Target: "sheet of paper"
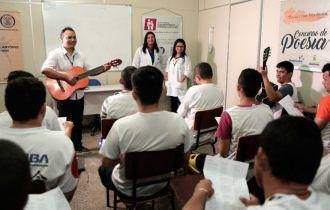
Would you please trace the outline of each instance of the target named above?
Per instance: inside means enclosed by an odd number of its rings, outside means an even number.
[[[65,128],[65,126],[64,126],[66,121],[66,117],[58,117],[58,121],[61,129],[63,132]]]
[[[212,182],[214,190],[214,195],[207,201],[206,205],[206,209],[221,209],[225,210],[234,209],[239,209],[245,206],[240,202],[239,197],[249,198],[249,193],[246,181],[246,177],[248,169],[248,164],[241,162],[227,159],[216,156],[207,156],[205,161],[204,168],[204,174],[205,178],[210,179]]]
[[[287,111],[289,115],[294,116],[304,116],[298,109],[294,107],[294,102],[292,98],[290,98],[292,97],[288,95],[286,96],[279,101],[279,104]]]
[[[41,194],[31,194],[29,195],[27,204],[24,209],[25,210],[69,210],[71,209],[64,195],[58,186],[57,188],[51,190]]]

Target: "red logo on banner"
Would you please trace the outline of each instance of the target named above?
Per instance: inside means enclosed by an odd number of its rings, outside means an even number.
[[[153,18],[146,18],[145,21],[144,26],[144,30],[152,31],[156,30],[156,25],[157,19]]]

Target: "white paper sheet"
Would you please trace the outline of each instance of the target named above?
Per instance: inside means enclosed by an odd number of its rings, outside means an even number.
[[[56,188],[41,194],[30,194],[28,200],[27,204],[24,209],[25,210],[69,210],[71,209],[68,202],[65,197],[61,190],[58,187]]]
[[[63,132],[65,129],[65,123],[67,118],[65,117],[58,117],[58,121],[60,126],[60,128]]]
[[[249,198],[249,193],[246,181],[246,177],[249,164],[241,162],[227,159],[217,156],[207,156],[205,161],[204,168],[204,174],[205,178],[210,179],[212,182],[214,190],[214,195],[206,203],[206,209],[217,209],[228,210],[244,208],[244,205],[240,202],[239,197]]]
[[[294,102],[292,98],[290,98],[292,97],[288,95],[286,96],[279,101],[279,104],[286,110],[289,115],[294,116],[304,116],[298,109],[294,107]]]

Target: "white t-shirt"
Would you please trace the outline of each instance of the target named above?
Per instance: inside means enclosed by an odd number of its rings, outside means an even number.
[[[61,129],[60,125],[59,124],[58,117],[54,111],[53,109],[48,106],[46,106],[46,109],[45,116],[42,122],[42,125],[46,127],[47,129],[55,131],[60,131]],[[12,124],[12,120],[8,112],[9,111],[5,111],[1,113],[0,114],[0,127],[5,128],[9,128]]]
[[[311,185],[312,188],[318,191],[320,191],[326,193],[330,195],[330,153],[329,153],[321,159],[321,162],[316,175]]]
[[[223,106],[224,96],[222,91],[219,87],[212,83],[206,83],[208,84],[203,84],[190,87],[185,95],[183,100],[178,109],[178,114],[182,116],[185,120],[189,128],[192,129],[194,124],[195,113],[198,111],[207,110],[217,108]]]
[[[153,66],[161,70],[161,53],[154,50],[154,61],[152,64],[152,60],[148,50],[147,48],[145,54],[142,50],[142,46],[140,46],[136,51],[132,62],[132,66],[134,66],[137,68],[148,65]]]
[[[267,201],[262,205],[253,206],[249,206],[246,210],[328,210],[330,207],[330,196],[320,192],[310,191],[312,192],[310,196],[305,200],[299,199],[297,196],[293,195],[277,194],[275,195],[273,200],[269,201]]]
[[[74,149],[72,141],[61,131],[51,131],[43,127],[36,127],[34,128],[4,128],[0,130],[0,135],[2,139],[9,140],[19,145],[27,154],[30,164],[31,176],[35,179],[40,179],[45,181],[46,189],[52,189],[59,186],[64,193],[72,191],[76,187],[78,179],[74,177],[71,171],[71,166],[74,155]]]
[[[46,60],[45,61],[42,66],[42,69],[47,68],[53,68],[54,70],[61,71],[66,71],[70,70],[73,66],[78,66],[82,68],[86,71],[90,69],[86,62],[86,58],[79,52],[75,49],[72,55],[69,55],[65,48],[63,46],[49,52],[49,53]],[[70,100],[76,100],[81,99],[84,95],[84,91],[80,89],[76,91],[71,95]]]
[[[138,113],[122,118],[116,121],[110,131],[103,146],[100,150],[100,154],[101,154],[110,159],[116,159],[123,156],[121,155],[128,152],[143,151],[156,151],[174,148],[184,143],[184,150],[185,152],[189,150],[191,142],[191,138],[189,130],[183,119],[175,113],[164,111],[156,111],[158,112],[144,113],[138,112]],[[128,195],[132,195],[132,183],[125,179],[125,175],[124,166],[118,163],[113,170],[112,177],[113,182],[117,189]],[[165,185],[162,183],[146,187],[142,187],[138,188],[137,193],[140,196],[144,196],[152,194],[162,189]]]
[[[102,106],[100,116],[101,114],[101,118],[108,118],[117,119],[121,118],[125,116],[128,116],[137,112],[138,108],[131,91],[123,91],[119,93],[111,96],[110,96],[104,101]]]
[[[228,109],[223,112],[221,117],[216,135],[218,138],[225,139],[231,139],[230,146],[229,155],[233,154],[236,149],[239,138],[243,136],[251,135],[260,134],[265,127],[269,122],[273,120],[273,114],[271,110],[268,105],[262,104],[257,105],[253,104],[249,106],[235,106]]]
[[[190,56],[185,55],[184,57],[176,58],[178,59],[173,58],[169,58],[167,62],[166,71],[168,73],[167,92],[167,96],[179,97],[180,101],[182,101],[185,94],[187,90],[187,79],[183,82],[178,82],[185,76],[189,78],[191,74],[191,61],[189,57]]]
[[[41,194],[29,194],[27,203],[24,209],[25,210],[71,210],[70,206],[63,193],[58,187]]]

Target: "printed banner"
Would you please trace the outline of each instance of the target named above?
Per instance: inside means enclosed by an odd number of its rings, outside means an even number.
[[[21,40],[20,17],[19,12],[12,12],[0,11],[0,70],[0,82],[6,82],[6,78],[9,72],[16,70],[23,69],[22,50]]]
[[[289,1],[282,1],[281,4],[280,33],[279,61],[288,60],[292,62],[296,69],[320,72],[322,67],[325,63],[330,62],[330,46],[329,42],[330,16],[329,17],[330,1],[328,0],[320,0],[316,1],[304,0],[291,0]]]
[[[164,70],[166,66],[166,62],[169,56],[171,56],[173,45],[175,40],[179,38],[182,38],[182,17],[178,16],[165,16],[146,15],[142,16],[142,24],[143,28],[142,33],[142,37],[144,37],[147,32],[150,31],[154,32],[156,36],[157,43],[160,50],[163,55],[161,62],[163,71]]]

